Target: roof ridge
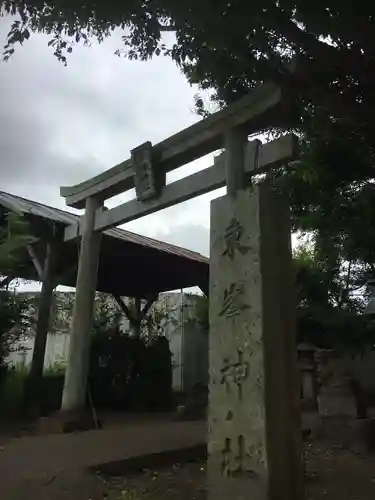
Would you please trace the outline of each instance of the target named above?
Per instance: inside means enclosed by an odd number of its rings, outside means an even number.
[[[117,227],[115,228],[104,231],[104,233],[110,236],[116,237],[116,231],[120,235],[126,236],[127,235],[131,238],[140,238],[143,240],[143,244],[145,247],[147,242],[154,245],[154,249],[161,251],[170,251],[171,254],[173,250],[184,252],[192,257],[194,256],[208,261],[209,258],[198,252],[188,249],[184,247],[169,243],[141,234]],[[79,214],[74,213],[42,203],[0,190],[0,195],[3,195],[12,197],[22,201],[28,204],[34,204],[34,206],[38,206],[50,210],[54,210],[66,216],[66,215],[74,217],[76,220],[80,218]],[[142,245],[142,241],[133,241],[133,243]],[[164,245],[166,248],[155,248],[160,245]],[[69,223],[64,221],[59,221],[63,224],[69,225]]]
[[[14,197],[28,203],[34,203],[45,208],[50,209],[56,210],[65,214],[71,215],[76,217],[80,217],[80,215],[76,213],[65,210],[43,203],[14,194],[0,190],[0,194],[2,194]]]
[[[136,234],[140,236],[145,239],[158,243],[162,242],[163,241],[161,240],[141,234],[126,230],[119,227],[115,228],[125,233],[134,234]],[[184,250],[200,256],[206,258],[203,254],[200,253],[186,248],[181,246],[165,242],[163,242],[171,247],[178,249],[182,249]]]

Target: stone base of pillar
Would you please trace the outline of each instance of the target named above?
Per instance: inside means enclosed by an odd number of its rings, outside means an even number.
[[[81,411],[59,411],[50,416],[40,418],[38,424],[38,434],[67,433],[78,432],[97,429],[102,429],[102,423],[99,419],[95,418],[92,412],[88,410],[83,410]]]

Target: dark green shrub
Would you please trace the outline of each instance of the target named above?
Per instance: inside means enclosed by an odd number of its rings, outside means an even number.
[[[21,416],[23,408],[24,395],[27,376],[27,370],[20,368],[18,369],[9,369],[6,377],[0,387],[0,418],[5,420],[14,417]]]
[[[90,360],[89,385],[95,406],[114,409],[143,411],[152,410],[164,410],[170,407],[172,399],[172,367],[168,341],[163,337],[157,337],[151,341],[132,337],[116,330],[106,335],[93,335]]]

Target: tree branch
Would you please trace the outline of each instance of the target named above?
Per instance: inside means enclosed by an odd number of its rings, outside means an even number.
[[[140,321],[143,321],[147,314],[153,304],[157,299],[158,298],[158,294],[156,294],[149,298],[141,311],[140,317]]]
[[[42,264],[33,245],[29,244],[31,245],[27,245],[27,250],[32,261],[40,281],[43,281],[44,275],[43,265]]]
[[[15,276],[11,276],[11,275],[6,277],[0,281],[0,289],[5,288],[3,287],[8,287],[10,283],[14,278],[15,280]]]
[[[129,321],[133,324],[135,321],[135,319],[132,312],[128,306],[125,303],[122,298],[118,295],[113,295],[122,312],[125,314]]]

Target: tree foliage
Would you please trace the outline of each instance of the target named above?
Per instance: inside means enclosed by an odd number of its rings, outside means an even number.
[[[15,277],[14,272],[21,261],[22,253],[27,245],[34,241],[28,223],[23,216],[10,212],[4,216],[4,223],[0,229],[0,276],[9,276],[10,274]]]
[[[209,334],[209,301],[207,296],[203,295],[189,294],[189,305],[188,312],[186,320],[187,323],[199,327],[204,334]]]
[[[375,252],[375,234],[374,230],[375,214],[374,208],[375,197],[374,182],[372,178],[371,167],[360,151],[355,150],[343,137],[334,137],[327,141],[316,139],[312,140],[307,137],[304,142],[300,160],[286,169],[280,170],[276,176],[276,183],[288,198],[291,210],[293,229],[309,240],[314,249],[313,260],[330,280],[330,295],[335,297],[335,302],[340,308],[360,311],[364,305],[366,297],[365,283],[374,274]]]
[[[112,332],[119,328],[120,323],[122,314],[117,308],[114,308],[113,304],[108,300],[108,296],[104,294],[96,293],[96,299],[94,308],[93,321],[93,334],[97,336],[108,336],[110,332]]]
[[[154,342],[158,337],[164,337],[166,328],[167,328],[168,324],[175,322],[169,310],[166,309],[154,304],[149,311],[145,316],[141,323],[141,338],[146,341],[146,343]]]
[[[350,265],[337,265],[337,261],[330,261],[325,255],[321,256],[319,247],[313,244],[298,247],[294,255],[294,260],[296,275],[297,315],[297,329],[299,341],[307,341],[323,348],[348,348],[352,349],[361,348],[368,344],[373,344],[375,336],[374,326],[361,313],[364,304],[363,295],[359,294],[356,286],[357,276]]]
[[[15,291],[2,290],[0,292],[0,366],[3,364],[11,352],[20,349],[19,342],[26,338],[29,333],[30,320],[29,311],[29,306],[27,298],[21,296]]]
[[[364,303],[363,293],[357,294],[357,273],[352,267],[339,264],[335,261],[331,261],[321,254],[319,246],[313,241],[299,245],[296,249],[293,257],[295,276],[297,335],[298,342],[309,342],[321,348],[335,348],[352,351],[375,343],[375,329],[373,323],[361,314]],[[193,306],[187,319],[190,324],[198,326],[204,333],[209,331],[209,301],[207,296],[191,296]]]
[[[370,112],[374,99],[372,90],[374,83],[374,43],[372,35],[375,27],[374,7],[370,3],[353,13],[352,5],[334,0],[311,3],[305,0],[228,1],[218,0],[192,0],[181,2],[170,0],[138,0],[98,2],[93,0],[1,0],[3,13],[18,15],[9,34],[4,57],[10,57],[16,43],[23,43],[34,32],[43,31],[51,36],[50,43],[56,56],[64,62],[76,43],[88,43],[94,39],[101,41],[119,28],[124,31],[123,46],[118,49],[131,58],[147,59],[153,55],[166,54],[176,61],[191,81],[199,82],[202,88],[215,89],[215,99],[221,103],[228,103],[266,80],[272,80],[283,87],[289,97],[293,97],[297,111],[288,124],[298,125],[307,116],[321,116],[327,129],[334,123],[358,140],[366,143],[372,154],[373,127]],[[175,34],[175,43],[164,45],[163,32],[172,28]],[[297,61],[292,70],[285,65],[296,55]]]
[[[371,165],[366,161],[363,151],[354,149],[351,144],[347,142],[345,137],[334,136],[327,140],[315,140],[305,137],[300,160],[286,170],[279,172],[280,185],[289,198],[292,210],[294,229],[301,231],[319,232],[321,236],[330,235],[331,247],[342,247],[345,260],[354,261],[374,262],[375,253],[375,235],[373,222],[375,215],[374,201],[375,197],[374,182]]]
[[[2,365],[10,353],[17,348],[18,343],[29,334],[30,321],[29,308],[29,304],[26,296],[22,296],[13,290],[9,290],[9,281],[2,285],[0,283],[0,365]],[[20,253],[28,243],[32,243],[33,239],[30,235],[27,222],[20,216],[10,212],[7,216],[5,226],[0,229],[0,275],[7,276],[16,277],[15,270],[20,262]]]

